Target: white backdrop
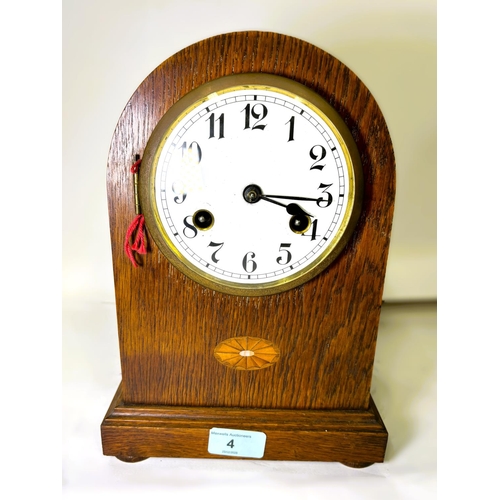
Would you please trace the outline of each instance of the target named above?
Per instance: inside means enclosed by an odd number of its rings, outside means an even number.
[[[62,293],[67,300],[63,318],[65,391],[63,441],[66,482],[74,492],[73,498],[99,497],[88,483],[99,483],[106,498],[119,482],[121,498],[158,486],[154,498],[165,496],[168,482],[185,499],[185,488],[192,486],[194,496],[237,492],[241,498],[272,497],[286,481],[285,498],[395,498],[420,500],[435,497],[435,312],[428,317],[419,306],[407,306],[404,315],[393,304],[383,308],[374,381],[375,398],[389,429],[388,462],[364,471],[346,471],[333,465],[316,468],[306,479],[302,466],[287,472],[261,462],[223,467],[213,462],[189,466],[169,460],[146,461],[133,468],[100,454],[99,424],[120,377],[105,185],[105,169],[109,145],[118,117],[137,86],[156,66],[183,47],[215,34],[243,30],[270,30],[301,38],[335,55],[363,80],[383,110],[393,139],[397,164],[396,210],[385,293],[386,300],[415,300],[436,298],[436,0],[63,0],[62,192],[63,226]],[[494,415],[495,393],[486,381],[498,380],[498,352],[485,348],[498,330],[498,230],[498,151],[499,126],[497,53],[499,27],[490,2],[480,1],[465,8],[460,2],[442,0],[440,6],[440,228],[440,364],[440,418],[440,487],[454,490],[449,498],[477,495],[479,490],[497,491],[495,461],[477,460],[499,444],[492,425],[474,425],[485,415]],[[57,37],[58,14],[47,6],[54,1],[7,3],[1,32],[3,106],[12,111],[3,121],[4,173],[12,200],[5,201],[3,270],[10,278],[3,301],[4,353],[13,363],[3,362],[3,400],[20,411],[5,413],[10,471],[4,476],[17,488],[40,488],[47,478],[44,465],[59,464],[47,456],[60,435],[56,418],[46,387],[58,386],[58,378],[43,385],[40,375],[51,371],[45,352],[60,352],[43,298],[51,287],[58,261],[57,245],[51,239],[53,200],[31,178],[34,197],[25,203],[28,217],[11,216],[20,206],[12,165],[30,144],[38,156],[30,155],[39,180],[54,184],[51,168],[39,169],[40,157],[57,166],[57,138],[50,144],[44,127],[57,130],[58,104],[51,79],[59,76],[43,41]],[[487,181],[471,191],[471,167],[487,174]],[[28,237],[30,245],[20,245],[11,228]],[[25,391],[11,383],[14,373],[17,380],[27,379]],[[44,458],[32,467],[34,452],[41,449]],[[29,431],[42,443],[30,449]],[[12,432],[13,414],[22,432]],[[39,249],[55,256],[53,264]],[[36,377],[27,369],[37,363]],[[466,430],[472,435],[456,442]],[[38,102],[23,107],[29,97]],[[23,268],[33,262],[33,271]]]
[[[435,300],[436,294],[436,0],[63,0],[62,198],[63,388],[63,481],[65,498],[109,497],[113,494],[181,498],[235,494],[240,498],[261,498],[434,499],[436,458],[435,306],[388,306],[383,310],[372,389],[372,393],[390,434],[386,462],[358,471],[337,464],[242,462],[214,460],[152,459],[131,466],[102,455],[99,426],[121,377],[116,323],[105,181],[108,150],[116,123],[133,92],[154,68],[183,47],[220,33],[248,30],[274,31],[303,39],[331,53],[354,71],[371,91],[384,113],[393,141],[397,166],[396,209],[384,298],[388,301]],[[38,406],[45,407],[45,394],[42,390]]]
[[[64,0],[63,5],[63,270],[63,297],[83,296],[108,302],[114,298],[105,180],[107,155],[114,128],[123,109],[138,85],[158,65],[183,47],[219,33],[247,30],[274,31],[303,39],[327,51],[338,58],[359,76],[375,97],[384,114],[393,140],[397,169],[396,207],[384,298],[388,300],[428,300],[436,297],[436,0],[314,0],[302,1],[280,0],[220,0],[216,1],[188,0]]]

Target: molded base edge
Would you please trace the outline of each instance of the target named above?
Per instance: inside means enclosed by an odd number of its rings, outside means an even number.
[[[340,462],[351,467],[364,467],[384,460],[388,434],[373,401],[367,410],[294,410],[247,408],[155,406],[151,405],[126,405],[122,400],[120,386],[101,425],[102,442],[104,455],[114,456],[126,462],[135,462],[151,457],[164,457],[238,459],[242,457],[209,454],[208,449],[209,432],[213,427],[250,431],[258,431],[266,434],[265,450],[262,460],[309,461]]]

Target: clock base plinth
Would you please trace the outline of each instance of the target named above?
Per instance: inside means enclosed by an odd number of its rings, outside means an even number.
[[[173,406],[125,404],[122,399],[120,386],[101,425],[103,455],[114,456],[124,461],[133,462],[155,457],[237,459],[241,457],[209,454],[208,449],[209,430],[213,428],[221,428],[263,432],[267,435],[263,460],[339,462],[350,467],[365,467],[374,463],[383,462],[388,438],[388,434],[372,399],[367,410],[307,410],[211,407],[177,407]]]

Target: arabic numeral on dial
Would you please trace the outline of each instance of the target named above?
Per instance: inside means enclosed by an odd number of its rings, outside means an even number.
[[[183,229],[183,233],[186,238],[192,239],[196,237],[198,233],[198,231],[196,227],[189,222],[188,222],[190,218],[192,222],[192,217],[190,216],[186,216],[183,221],[185,226]]]
[[[311,241],[312,241],[316,240],[317,234],[317,224],[318,220],[316,219],[314,219],[311,224],[311,233],[303,233],[302,236],[305,236],[310,237]]]
[[[325,198],[318,198],[316,202],[317,204],[320,208],[325,208],[331,205],[333,198],[332,194],[327,191],[332,185],[333,184],[325,184],[321,183],[318,189],[323,189],[323,194],[324,192],[327,196],[325,200]]]
[[[292,116],[288,122],[285,123],[288,124],[289,124],[289,135],[288,142],[293,141],[294,141],[294,137],[295,121],[295,116]]]
[[[224,113],[223,113],[218,117],[220,118],[215,119],[215,115],[213,112],[206,121],[209,121],[209,139],[215,137],[215,122],[218,122],[218,139],[220,139],[224,138]]]
[[[266,106],[260,103],[251,106],[249,102],[241,112],[245,111],[245,124],[244,129],[249,129],[251,124],[251,118],[257,120],[251,128],[253,130],[257,129],[262,131],[267,126],[259,123],[268,115],[268,110]]]
[[[182,159],[187,162],[192,164],[201,163],[202,153],[201,148],[198,143],[194,141],[188,146],[185,140],[181,146],[182,155]]]
[[[214,251],[211,256],[211,260],[216,264],[221,260],[216,257],[217,254],[221,249],[224,244],[224,242],[220,243],[212,242],[210,242],[208,246],[217,248],[218,249]]]
[[[257,268],[257,263],[253,260],[256,256],[254,252],[248,252],[244,257],[242,263],[244,270],[248,273],[254,273]]]
[[[323,146],[319,145],[315,145],[310,149],[309,155],[311,159],[315,160],[310,169],[311,170],[316,169],[322,171],[326,164],[319,164],[326,156],[327,152]]]
[[[291,244],[287,243],[283,243],[280,245],[279,252],[285,253],[283,254],[285,255],[280,255],[276,260],[277,263],[281,265],[285,265],[289,263],[292,259],[292,255],[291,252],[286,249],[291,247]]]
[[[174,182],[172,185],[172,190],[176,196],[174,198],[174,202],[178,204],[182,204],[186,198],[187,194],[185,191],[185,188],[183,184],[179,182]]]

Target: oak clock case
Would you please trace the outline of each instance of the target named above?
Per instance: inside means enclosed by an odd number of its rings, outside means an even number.
[[[312,278],[328,266],[341,251],[353,231],[359,215],[362,201],[362,174],[359,153],[349,131],[336,111],[316,94],[301,84],[279,76],[266,74],[242,74],[223,77],[199,87],[176,102],[160,121],[146,147],[139,180],[140,204],[144,212],[148,229],[161,252],[181,271],[204,286],[226,293],[248,296],[277,293],[293,288]]]
[[[302,40],[274,33],[251,31],[220,35],[195,43],[167,59],[142,82],[126,106],[115,129],[108,158],[107,185],[122,380],[100,427],[104,454],[131,462],[151,457],[332,461],[359,468],[384,460],[388,434],[370,393],[395,195],[395,163],[390,136],[379,106],[360,79],[335,57]],[[128,228],[136,213],[137,199],[145,221],[147,253],[135,257],[139,266],[133,266],[123,250]],[[141,157],[136,193],[130,166]],[[257,453],[240,443],[257,442]],[[226,432],[239,436],[223,442]]]

